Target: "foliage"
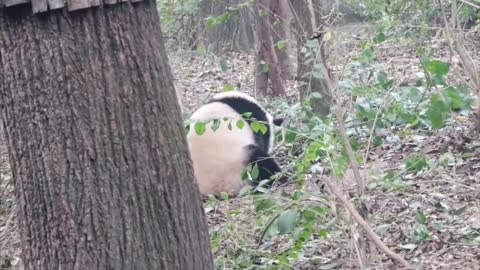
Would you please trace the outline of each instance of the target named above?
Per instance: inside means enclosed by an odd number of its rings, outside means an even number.
[[[289,193],[273,194],[268,190],[260,188],[263,194],[252,197],[253,209],[234,208],[228,215],[233,216],[224,227],[216,227],[211,235],[215,253],[217,269],[225,268],[236,269],[294,269],[295,262],[310,252],[310,247],[319,245],[320,239],[329,239],[338,232],[325,225],[332,216],[330,209],[330,199],[328,195],[305,191],[306,184],[318,180],[320,174],[326,173],[338,177],[344,176],[349,165],[349,161],[342,140],[338,135],[335,118],[331,116],[325,119],[314,113],[311,107],[312,100],[320,97],[314,94],[301,102],[290,104],[278,99],[271,106],[282,112],[287,119],[283,134],[277,134],[277,140],[282,141],[280,152],[288,158],[288,172],[295,185],[295,191]],[[417,52],[419,73],[415,85],[402,86],[386,71],[372,69],[376,48],[391,38],[388,24],[381,24],[376,34],[362,43],[361,49],[351,64],[364,79],[354,82],[346,78],[339,81],[339,89],[343,95],[352,96],[353,112],[345,117],[350,142],[359,162],[364,162],[362,152],[369,146],[374,149],[380,149],[389,140],[389,136],[401,136],[405,134],[427,130],[435,131],[442,128],[457,115],[465,115],[471,111],[472,99],[466,86],[462,84],[449,84],[445,78],[451,73],[449,64],[435,57],[435,52],[419,48]],[[386,192],[400,194],[409,189],[406,176],[431,170],[434,162],[422,154],[413,154],[406,157],[398,167],[371,177],[368,187],[372,190],[380,189]],[[426,213],[419,209],[417,213],[416,222],[410,229],[407,239],[398,247],[410,250],[431,241],[432,226]],[[251,180],[257,176],[258,168],[250,167],[246,170],[245,178]],[[276,242],[280,247],[267,252],[263,244]],[[341,218],[337,221],[340,228],[349,221]],[[245,226],[245,220],[255,220],[254,226]],[[304,47],[303,53],[307,54],[315,45]],[[314,70],[310,75],[316,76],[318,72]],[[242,192],[242,196],[248,196],[249,192]],[[226,240],[235,235],[235,240]],[[306,61],[311,61],[311,57],[306,57]],[[445,205],[438,202],[439,207]],[[228,85],[224,90],[230,90]]]
[[[255,2],[256,1],[250,0],[245,0],[245,2],[231,7],[228,7],[226,11],[223,13],[219,15],[213,16],[209,16],[204,20],[205,26],[209,29],[211,29],[226,23],[227,22],[234,16],[238,15],[243,9],[251,7]]]
[[[192,38],[192,34],[195,30],[196,19],[195,18],[198,14],[200,6],[201,0],[157,0],[157,9],[159,13],[163,32],[167,38],[168,43],[174,42],[178,45],[183,45],[183,43]]]
[[[360,42],[360,46],[348,63],[357,78],[338,76],[339,106],[349,106],[344,120],[355,157],[362,164],[367,164],[375,151],[384,152],[389,148],[405,149],[402,156],[393,162],[389,162],[389,167],[367,175],[368,195],[353,199],[370,202],[369,207],[375,204],[370,197],[373,193],[388,198],[387,203],[400,200],[399,207],[413,207],[408,226],[401,225],[398,243],[387,243],[409,251],[432,243],[438,228],[434,215],[430,215],[432,208],[447,212],[449,204],[429,193],[421,195],[430,205],[423,201],[404,206],[406,198],[417,186],[415,176],[425,176],[426,181],[435,181],[437,176],[429,174],[437,167],[456,167],[456,160],[449,151],[435,157],[407,147],[399,142],[403,139],[425,133],[436,134],[453,125],[457,118],[466,116],[471,112],[472,98],[466,85],[462,83],[452,83],[453,68],[438,48],[432,49],[425,43],[440,12],[440,7],[431,1],[386,1],[368,0],[363,2],[369,17],[377,19],[377,31]],[[222,195],[223,202],[211,198],[205,205],[206,212],[215,218],[217,208],[220,213],[228,205],[222,221],[211,227],[212,248],[215,253],[216,269],[303,269],[296,264],[302,259],[308,258],[312,270],[329,260],[317,255],[319,247],[328,242],[347,242],[350,235],[349,228],[351,221],[342,208],[333,214],[330,206],[334,203],[322,185],[323,177],[334,177],[339,180],[348,175],[349,160],[342,140],[339,135],[335,115],[323,118],[313,112],[311,107],[314,100],[322,97],[315,93],[301,102],[271,101],[269,105],[287,119],[282,134],[277,134],[276,140],[280,142],[276,154],[282,161],[293,187],[280,192],[263,188],[261,183],[257,189],[260,195],[251,195],[249,186],[242,190],[240,198],[232,199]],[[405,84],[390,70],[379,66],[377,55],[380,47],[399,41],[415,40],[413,53],[416,61],[412,61],[410,68],[418,70],[414,81]],[[226,121],[220,119],[192,125],[197,133],[204,133],[208,128],[215,129],[217,124],[226,124],[233,128],[245,128],[246,123],[240,120]],[[301,50],[307,63],[315,61],[314,53],[318,48],[318,40],[308,42]],[[373,216],[377,231],[395,226],[398,220],[382,220],[384,216]],[[233,13],[207,18],[206,22],[213,28],[228,20]],[[249,165],[244,174],[244,179],[250,181],[258,178],[258,167]],[[457,239],[478,239],[478,229],[470,228],[462,235],[457,235]],[[309,78],[321,78],[321,68],[318,64],[308,73],[302,76]],[[222,81],[223,91],[235,91],[235,83]],[[262,132],[262,125],[252,123],[248,126],[258,132]],[[220,62],[221,71],[226,72],[226,63]],[[403,24],[406,14],[410,14],[408,24]],[[270,67],[264,65],[265,72]]]
[[[348,0],[347,3],[356,10],[371,20],[375,20],[382,24],[389,24],[390,34],[395,35],[399,39],[407,38],[419,45],[423,45],[428,41],[429,37],[437,31],[436,27],[445,27],[443,15],[444,9],[447,14],[451,14],[451,1],[447,0],[443,1],[427,0],[393,0],[389,1],[381,0],[368,0],[358,1]],[[479,25],[480,11],[469,5],[461,5],[458,14],[459,21],[463,26],[467,26],[473,23]]]

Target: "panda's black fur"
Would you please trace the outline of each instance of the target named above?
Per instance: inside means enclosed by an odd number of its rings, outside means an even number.
[[[192,114],[192,121],[204,121],[219,119],[221,123],[217,131],[211,131],[211,125],[207,125],[205,134],[197,135],[191,128],[187,137],[192,158],[194,165],[195,175],[201,191],[204,195],[212,194],[217,195],[223,191],[235,196],[243,186],[241,182],[241,171],[249,164],[256,163],[259,170],[259,180],[267,179],[281,171],[280,165],[269,155],[273,146],[274,126],[280,126],[284,120],[279,118],[275,119],[254,99],[246,94],[235,91],[217,94],[206,104]],[[249,126],[252,121],[266,123],[267,129],[265,133],[253,132]],[[242,118],[247,124],[240,130],[235,127],[236,120]],[[228,129],[224,119],[229,118],[234,120]]]

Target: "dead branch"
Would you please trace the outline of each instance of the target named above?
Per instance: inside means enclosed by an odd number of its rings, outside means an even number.
[[[347,155],[351,164],[355,180],[358,186],[359,192],[362,196],[365,192],[365,184],[361,176],[358,163],[356,160],[348,138],[343,120],[344,116],[344,111],[339,105],[336,111],[337,125],[338,132],[342,138]]]
[[[449,25],[447,18],[446,12],[442,0],[439,0],[440,4],[442,8],[442,13],[444,21],[446,27],[445,31],[451,53],[456,52],[459,56],[460,62],[464,69],[467,76],[469,76],[473,84],[478,96],[477,102],[477,106],[475,112],[476,129],[479,134],[480,132],[480,71],[478,70],[471,57],[468,53],[465,47],[464,40],[464,31],[458,31],[462,29],[458,22],[457,9],[457,0],[452,0],[451,17],[452,25]],[[453,28],[456,31],[452,31]],[[462,1],[464,3],[468,2]]]
[[[333,195],[337,197],[343,205],[350,213],[357,223],[362,227],[365,232],[367,237],[373,242],[384,252],[391,258],[396,261],[400,263],[408,269],[412,269],[412,266],[404,259],[399,255],[386,246],[378,236],[373,231],[369,225],[361,216],[350,201],[346,198],[335,183],[326,178],[322,179],[326,183]]]

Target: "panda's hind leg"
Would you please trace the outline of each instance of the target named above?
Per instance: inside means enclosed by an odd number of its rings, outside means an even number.
[[[257,164],[259,172],[258,181],[268,179],[272,176],[282,171],[280,167],[273,157],[272,157],[258,146],[253,144],[247,145],[247,149],[249,152],[249,164]],[[286,178],[284,177],[280,178],[281,183],[285,182]],[[270,187],[273,181],[271,181],[266,184]]]

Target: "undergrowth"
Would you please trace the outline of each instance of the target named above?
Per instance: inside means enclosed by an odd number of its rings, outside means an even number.
[[[351,218],[330,195],[322,182],[323,176],[342,180],[346,191],[351,191],[353,200],[370,206],[363,213],[374,225],[376,232],[382,234],[394,228],[399,229],[402,236],[386,242],[398,251],[410,252],[423,246],[435,243],[435,236],[443,225],[430,219],[430,207],[420,203],[410,212],[405,224],[389,215],[375,215],[374,210],[381,212],[375,202],[384,196],[404,197],[416,192],[415,185],[409,179],[451,169],[453,163],[458,162],[458,154],[449,149],[439,149],[439,155],[431,156],[417,150],[401,149],[403,142],[408,138],[427,139],[426,134],[439,135],[467,118],[472,110],[473,99],[467,86],[461,83],[449,83],[446,78],[450,71],[450,65],[435,56],[435,51],[420,47],[415,52],[419,62],[417,76],[413,85],[403,85],[384,70],[372,70],[372,62],[375,58],[375,47],[388,40],[388,29],[380,28],[378,32],[369,40],[362,42],[361,49],[349,64],[363,79],[355,81],[345,77],[340,78],[336,91],[340,101],[337,105],[348,108],[344,121],[357,161],[366,168],[382,159],[378,153],[387,152],[402,153],[405,157],[394,160],[390,166],[365,173],[368,189],[367,194],[357,197],[348,172],[349,162],[333,116],[322,117],[314,113],[310,105],[312,99],[322,98],[315,94],[301,102],[288,102],[282,99],[264,100],[270,109],[287,119],[282,131],[277,134],[276,154],[290,179],[290,184],[272,190],[257,188],[262,194],[256,196],[246,192],[239,198],[231,199],[224,195],[220,201],[212,197],[204,204],[210,223],[211,242],[217,269],[306,269],[339,265],[354,265],[355,255],[349,243],[353,231]],[[436,211],[455,210],[447,213],[453,216],[462,214],[462,208],[450,209],[445,199],[448,195],[439,192],[426,199]],[[480,227],[473,226],[455,239],[474,244],[480,242]],[[231,84],[227,84],[223,90],[233,90]]]

